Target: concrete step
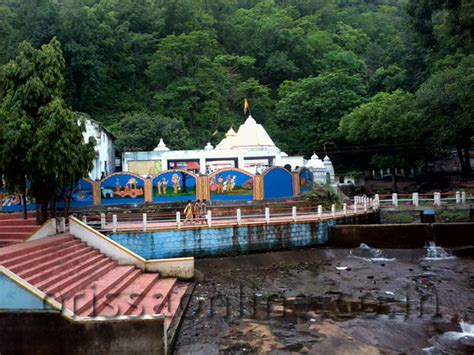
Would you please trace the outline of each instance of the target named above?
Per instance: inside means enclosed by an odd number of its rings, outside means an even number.
[[[0,225],[0,233],[19,232],[23,232],[27,233],[32,234],[37,230],[41,227],[40,226],[32,225]]]
[[[181,304],[183,298],[188,288],[188,284],[181,282],[177,282],[172,291],[167,301],[161,309],[159,313],[165,316],[165,327],[168,329],[175,315],[182,305]]]
[[[6,240],[0,239],[0,248],[6,247],[17,244],[21,243],[25,240],[21,239],[10,239]]]
[[[72,297],[81,290],[85,288],[108,272],[117,267],[117,263],[108,258],[104,258],[104,260],[94,264],[94,265],[86,269],[78,275],[75,275],[70,278],[76,282],[69,284],[69,280],[68,278],[67,283],[63,283],[63,287],[55,293],[57,299],[63,302]]]
[[[0,265],[4,261],[17,256],[32,252],[54,245],[58,245],[68,240],[72,240],[74,238],[68,234],[62,234],[56,236],[44,238],[37,240],[33,241],[29,241],[28,243],[9,246],[10,247],[0,249]]]
[[[71,275],[80,272],[82,269],[87,268],[103,260],[105,258],[96,250],[92,249],[90,252],[74,259],[70,261],[66,264],[61,265],[53,270],[50,269],[43,272],[35,275],[28,279],[29,283],[34,283],[39,289],[44,290],[50,287]]]
[[[130,309],[128,315],[153,314],[159,314],[161,310],[167,301],[171,294],[173,289],[176,284],[177,280],[176,278],[165,278],[157,281],[143,297],[138,306]]]
[[[19,219],[24,219],[24,214],[22,213],[0,213],[0,220]],[[36,212],[28,212],[27,215],[28,219],[36,219]]]
[[[45,255],[66,249],[72,245],[80,244],[80,240],[72,239],[70,241],[66,241],[60,244],[52,245],[48,245],[43,248],[14,257],[1,262],[4,266],[9,267],[9,266],[19,264],[25,261],[33,259],[38,257],[42,255]]]
[[[74,312],[75,314],[83,316],[95,316],[99,311],[107,306],[107,302],[115,297],[115,295],[119,294],[132,282],[141,274],[141,271],[133,266],[117,266],[106,274],[93,282],[93,284],[77,293],[65,302],[66,307]]]
[[[111,299],[107,307],[96,313],[99,315],[106,316],[123,315],[127,315],[139,307],[142,300],[153,286],[159,279],[159,275],[152,273],[142,273],[119,294],[117,294],[115,298]]]
[[[41,264],[69,255],[73,252],[81,249],[86,245],[79,242],[73,241],[60,245],[61,249],[57,249],[54,247],[41,250],[22,256],[9,260],[3,264],[11,268],[11,270],[19,274],[23,271],[27,270]]]
[[[28,232],[19,232],[16,231],[12,232],[0,232],[0,239],[5,240],[10,240],[15,239],[19,240],[24,241],[30,237],[32,233]]]
[[[43,271],[50,270],[58,270],[57,267],[63,268],[65,264],[74,261],[80,261],[84,260],[89,257],[89,253],[93,253],[97,251],[89,247],[84,247],[88,249],[80,248],[67,253],[56,259],[52,259],[48,261],[32,266],[25,270],[17,271],[16,270],[20,266],[9,267],[12,271],[17,273],[21,277],[28,279],[32,276],[36,275]]]
[[[22,219],[0,219],[0,226],[13,226],[17,225],[28,226],[37,226],[36,219],[26,219],[28,220]]]

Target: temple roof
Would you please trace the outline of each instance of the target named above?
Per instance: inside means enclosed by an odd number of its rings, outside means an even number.
[[[307,164],[306,162],[305,167],[315,169],[325,169],[325,166],[323,162],[314,152],[309,161],[308,159]]]
[[[216,149],[229,149],[252,148],[276,148],[276,146],[262,125],[257,123],[255,119],[250,115],[238,129],[237,133],[231,128],[227,133],[225,138],[217,145]]]
[[[155,151],[168,151],[171,150],[167,147],[162,138],[160,138],[159,144],[152,150]]]

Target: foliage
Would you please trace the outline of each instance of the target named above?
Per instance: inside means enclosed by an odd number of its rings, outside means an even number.
[[[400,99],[399,91],[415,99],[415,105],[404,104],[403,119],[417,121],[409,126],[422,124],[424,134],[417,136],[417,145],[429,148],[422,153],[433,156],[441,149],[450,149],[454,144],[465,157],[471,132],[461,127],[469,125],[474,115],[470,104],[472,71],[474,6],[471,1],[419,0],[336,1],[332,0],[213,0],[168,0],[146,1],[122,0],[40,1],[4,0],[0,5],[0,65],[16,57],[19,43],[26,39],[35,48],[48,43],[55,35],[62,44],[65,62],[64,73],[64,97],[67,105],[103,123],[119,137],[119,148],[141,149],[154,145],[159,137],[151,137],[150,131],[132,128],[146,126],[145,120],[173,126],[173,136],[182,136],[181,141],[171,136],[169,144],[179,148],[201,148],[208,140],[216,144],[232,124],[236,126],[243,121],[242,100],[248,96],[253,116],[266,127],[278,145],[289,153],[299,153],[308,157],[315,151],[322,155],[324,145],[338,170],[366,169],[374,157],[374,146],[382,140],[351,139],[337,129],[343,116],[369,108],[388,109],[390,117],[394,117],[396,99]],[[393,161],[404,155],[396,150],[378,155]],[[450,122],[460,123],[458,128],[449,127]],[[464,173],[469,173],[470,167],[464,164]],[[125,123],[128,116],[136,125]],[[394,95],[384,98],[379,93]],[[168,135],[152,129],[158,135]]]
[[[338,194],[333,190],[331,186],[327,185],[323,187],[314,187],[312,190],[302,194],[302,198],[309,201],[315,205],[322,205],[325,210],[330,209],[334,203],[339,209],[342,205],[341,200]]]
[[[416,219],[413,215],[408,212],[385,212],[384,215],[383,220],[384,218],[384,223],[393,224],[407,224],[412,223],[416,221]]]
[[[5,121],[2,138],[1,162],[7,187],[12,191],[26,191],[26,178],[31,184],[30,193],[41,207],[40,222],[45,219],[48,206],[64,187],[74,184],[91,169],[94,156],[94,141],[83,145],[83,136],[84,126],[75,113],[68,108],[62,98],[64,82],[63,76],[64,62],[59,43],[54,37],[49,44],[42,45],[40,49],[35,49],[28,43],[22,41],[17,57],[4,66],[3,94],[0,111]]]

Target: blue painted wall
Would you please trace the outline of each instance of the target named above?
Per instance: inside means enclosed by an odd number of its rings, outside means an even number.
[[[47,306],[45,307],[42,300],[38,298],[25,289],[20,286],[8,278],[4,275],[0,275],[0,309],[34,310],[43,310],[50,307]]]
[[[153,180],[153,202],[157,203],[164,202],[171,202],[193,200],[196,198],[196,178],[189,174],[184,173],[186,176],[186,193],[184,190],[183,173],[179,171],[170,171],[156,176]],[[163,183],[166,183],[166,192],[164,189]],[[175,191],[174,185],[176,185],[176,189]]]
[[[300,187],[300,193],[303,193],[312,190],[314,178],[312,172],[308,169],[305,168],[301,169],[299,173]]]
[[[125,233],[111,233],[109,237],[129,249],[146,259],[157,259],[190,256],[207,256],[245,253],[321,245],[327,242],[329,227],[335,225],[335,220],[322,222],[281,224],[275,225],[264,225],[221,228],[182,230],[151,232]]]
[[[264,176],[264,199],[285,198],[293,196],[293,178],[291,174],[286,169],[282,168],[271,168]]]
[[[128,203],[126,204],[140,203],[144,203],[144,180],[138,177],[127,174],[115,174],[107,178],[101,182],[101,190],[102,204],[105,205]],[[128,183],[132,181],[136,181],[136,186],[132,186]]]

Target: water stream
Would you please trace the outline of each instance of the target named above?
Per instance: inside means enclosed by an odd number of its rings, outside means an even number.
[[[431,260],[433,261],[440,260],[447,260],[456,258],[447,251],[441,247],[436,245],[434,241],[429,241],[427,246],[426,248],[427,252],[427,256],[423,259],[427,260]]]
[[[372,248],[367,245],[368,244],[362,243],[361,243],[359,247],[350,251],[350,255],[354,256],[354,257],[374,262],[381,261],[392,261],[396,259],[387,257],[386,253],[380,249]]]

